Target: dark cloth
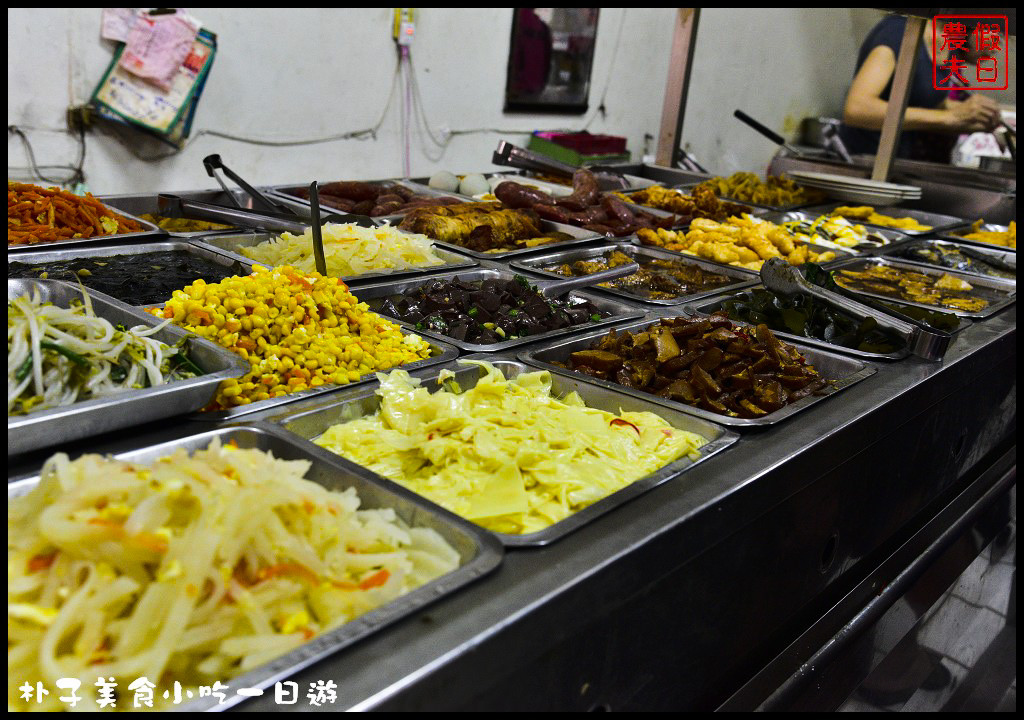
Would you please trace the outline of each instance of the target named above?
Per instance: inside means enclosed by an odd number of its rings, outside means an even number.
[[[957,136],[924,131],[903,131],[901,135],[896,156],[906,158],[948,163]],[[948,91],[936,90],[933,86],[933,64],[924,44],[920,44],[911,83],[908,107],[939,108],[948,95]],[[860,69],[873,49],[879,46],[887,46],[898,57],[907,19],[900,16],[888,16],[878,23],[867,36],[859,51],[855,75]],[[877,151],[881,132],[848,126],[844,123],[840,127],[840,136],[850,153],[874,155]],[[891,77],[880,96],[885,101],[889,100],[892,83]]]

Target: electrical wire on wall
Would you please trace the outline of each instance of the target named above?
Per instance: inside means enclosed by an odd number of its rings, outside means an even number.
[[[147,156],[137,148],[137,135],[128,136],[117,131],[108,134],[121,142],[136,159],[146,162],[158,162],[181,154],[202,137],[214,137],[241,143],[267,147],[295,147],[351,140],[377,140],[379,132],[394,105],[394,97],[401,84],[401,101],[400,116],[402,140],[402,165],[405,178],[411,175],[412,132],[415,124],[421,152],[434,164],[441,162],[454,137],[484,134],[529,136],[534,129],[490,127],[465,128],[440,131],[432,129],[424,104],[410,47],[404,44],[399,50],[388,97],[376,123],[370,127],[309,139],[269,139],[245,136],[214,129],[198,129],[180,148]],[[42,181],[71,187],[85,183],[84,162],[86,151],[85,127],[75,134],[80,146],[78,162],[74,165],[38,165],[30,142],[24,130],[38,129],[9,125],[9,132],[19,136],[31,164],[25,168],[9,167],[9,173],[26,171]],[[605,103],[621,41],[627,10],[623,7],[600,100],[579,130],[587,130],[598,116],[606,117]],[[70,174],[65,177],[49,177],[43,171],[64,170]],[[107,130],[117,126],[100,125]]]

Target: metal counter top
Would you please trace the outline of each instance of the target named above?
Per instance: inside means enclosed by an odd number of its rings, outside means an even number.
[[[498,571],[292,678],[302,691],[296,709],[310,709],[304,698],[308,683],[331,680],[337,684],[337,702],[329,709],[458,710],[715,709],[811,625],[908,532],[933,517],[945,497],[966,482],[968,471],[1000,444],[1013,443],[1016,422],[1015,305],[959,334],[942,364],[911,359],[878,365],[874,377],[773,428],[745,431],[739,443],[689,473],[652,490],[547,548],[510,550]],[[129,444],[200,432],[211,425],[181,422],[143,426]],[[123,441],[107,436],[61,449],[68,453],[115,451]],[[288,710],[269,693],[241,704],[239,710]],[[37,467],[44,455],[9,459],[9,477]]]

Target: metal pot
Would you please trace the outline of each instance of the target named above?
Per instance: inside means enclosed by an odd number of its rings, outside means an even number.
[[[1003,157],[988,156],[984,156],[979,159],[979,169],[1015,175],[1016,167],[1015,160]]]
[[[815,118],[809,117],[802,120],[801,127],[801,144],[813,147],[825,147],[827,138],[830,135],[826,128],[833,127],[837,132],[841,123],[839,119],[824,117],[819,117]]]

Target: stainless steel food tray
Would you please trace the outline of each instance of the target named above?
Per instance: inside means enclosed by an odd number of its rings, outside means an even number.
[[[411,278],[439,272],[477,267],[478,263],[465,255],[453,252],[434,242],[434,253],[445,262],[441,265],[419,267],[389,272],[384,270],[374,271],[356,275],[348,275],[341,278],[349,286],[379,282],[387,279],[392,280]],[[251,232],[201,237],[191,240],[193,245],[221,255],[246,263],[251,267],[256,261],[241,254],[241,248],[252,247],[277,237],[274,233]]]
[[[941,248],[951,248],[958,249],[966,245],[968,250],[983,258],[990,258],[995,263],[1001,263],[1013,268],[1015,273],[1016,259],[1016,253],[1012,250],[1008,251],[1000,249],[996,246],[983,247],[978,245],[957,241],[953,242],[947,240],[929,239],[913,239],[897,246],[883,248],[878,254],[902,262],[934,268],[947,269],[943,266],[934,264],[923,260],[901,257],[894,254],[903,250],[915,248],[933,248],[937,250]],[[985,277],[992,277],[983,273],[970,270],[956,269],[957,272]],[[1000,278],[1009,281],[1011,278]]]
[[[245,405],[236,406],[226,410],[194,413],[189,416],[190,420],[213,422],[231,422],[238,418],[260,411],[285,405],[304,399],[335,392],[373,381],[378,370],[374,370],[362,376],[357,380],[344,385],[330,384],[279,397],[256,401]],[[422,360],[397,366],[404,370],[410,371],[452,361],[459,355],[458,349],[449,343],[432,337],[426,337],[424,333],[414,332],[404,326],[400,326],[404,335],[415,334],[424,336],[424,340],[428,342],[431,352],[431,357]],[[250,368],[246,362],[246,371]]]
[[[910,217],[925,225],[931,226],[930,230],[920,231],[876,225],[857,219],[849,219],[853,222],[875,228],[895,230],[906,235],[916,237],[937,234],[946,229],[962,225],[966,222],[961,218],[935,213],[895,206],[870,206],[879,214],[897,218]],[[805,213],[819,215],[829,213],[839,207],[863,207],[867,205],[842,202],[833,202],[826,204],[821,204],[805,210]]]
[[[727,448],[738,440],[738,435],[713,421],[708,422],[688,414],[652,404],[648,399],[631,396],[591,384],[578,382],[574,377],[552,375],[552,394],[560,398],[575,390],[588,406],[618,415],[621,411],[636,412],[651,412],[660,416],[677,429],[694,432],[710,441],[700,449],[698,459],[681,458],[544,530],[525,535],[494,533],[505,546],[544,546],[559,539],[644,492],[685,472],[698,463]],[[380,403],[376,385],[369,385],[356,391],[295,405],[276,413],[266,413],[260,417],[304,438],[315,439],[331,426],[376,413]],[[437,379],[441,371],[446,369],[455,372],[455,380],[463,390],[474,387],[481,374],[479,366],[462,364],[462,360],[412,374],[433,393],[440,389]],[[462,359],[488,361],[510,379],[536,369],[509,356],[485,354],[475,354]]]
[[[572,239],[512,250],[503,250],[491,252],[482,252],[463,247],[457,244],[433,239],[434,244],[456,253],[472,257],[481,260],[487,260],[500,262],[515,258],[546,252],[550,252],[552,248],[559,248],[572,247],[594,243],[598,241],[607,241],[607,239],[589,230],[570,225],[561,224],[545,220],[540,220],[540,227],[543,232],[552,232],[557,231],[569,235]]]
[[[837,252],[843,252],[854,255],[871,254],[902,245],[912,240],[910,236],[895,230],[873,226],[865,227],[869,235],[873,235],[885,241],[884,245],[863,250],[840,247],[832,249]],[[802,211],[770,212],[763,214],[760,218],[779,224],[791,222],[812,222],[824,214],[803,210]],[[818,247],[828,247],[814,243]]]
[[[221,380],[242,376],[249,368],[248,362],[213,343],[170,324],[150,337],[170,345],[187,338],[188,358],[206,373],[199,377],[171,382],[162,386],[127,391],[8,419],[8,453],[18,454],[186,413],[202,408],[211,401]],[[88,295],[95,313],[115,325],[152,327],[161,324],[161,320],[106,295],[89,290]],[[81,291],[73,285],[57,281],[8,279],[8,299],[38,290],[43,301],[67,308],[74,299],[81,297]]]
[[[584,325],[559,329],[536,335],[507,340],[493,344],[479,344],[462,341],[432,331],[417,329],[405,321],[385,315],[412,332],[450,344],[466,352],[503,352],[523,345],[535,343],[549,338],[586,331],[592,328],[609,327],[642,316],[643,311],[621,302],[592,293],[584,292],[572,292],[567,296],[583,298],[590,301],[600,310],[611,313],[610,317]],[[488,279],[513,280],[517,273],[491,267],[461,272],[446,273],[403,282],[364,286],[353,290],[359,300],[367,303],[373,311],[378,312],[385,299],[392,296],[410,294],[428,282],[459,279],[465,282],[476,282]],[[549,285],[551,281],[538,280],[533,283],[539,288]]]
[[[110,207],[138,216],[144,214],[162,215],[159,205],[158,199],[161,194],[169,194],[188,200],[234,207],[238,204],[241,208],[253,208],[252,198],[245,192],[237,189],[230,192],[212,190],[198,190],[167,193],[146,193],[103,196],[96,198]],[[187,232],[173,231],[165,231],[172,236],[185,238],[199,237],[211,234],[236,231],[232,228],[222,230],[208,230]]]
[[[155,252],[178,251],[196,255],[224,267],[229,275],[247,274],[251,272],[252,261],[240,256],[231,256],[209,249],[201,244],[190,242],[184,239],[173,239],[132,245],[102,245],[56,250],[49,250],[20,254],[11,261],[29,264],[40,264],[84,258],[93,258],[143,254]],[[132,305],[144,305],[137,303],[128,303]]]
[[[775,206],[762,203],[757,203],[747,200],[742,200],[726,196],[718,196],[721,200],[738,204],[747,205],[758,209],[779,212],[786,212],[805,208],[815,203],[811,201],[800,203],[795,203],[783,206]],[[715,177],[710,177],[703,181],[692,182],[676,185],[672,189],[680,190],[692,194],[693,189],[697,186]]]
[[[671,211],[644,205],[631,199],[624,201],[632,209],[646,212],[659,217],[681,217],[679,213],[675,213]],[[770,211],[766,208],[756,206],[746,203],[736,201],[728,200],[730,202],[741,206],[744,208],[742,212],[752,215],[759,216],[763,216]],[[688,227],[691,221],[679,222],[674,228],[684,228]],[[684,195],[688,195],[686,188],[668,188],[671,190],[676,191]],[[624,191],[622,194],[628,198],[638,191],[634,190],[632,191]]]
[[[636,234],[624,239],[635,246],[659,250],[673,255],[690,259],[699,259],[704,262],[710,263],[718,268],[728,268],[753,273],[759,276],[759,271],[749,270],[741,266],[726,264],[685,252],[671,250],[662,247],[644,244]],[[838,262],[854,257],[852,254],[811,243],[805,243],[810,250],[818,254],[832,252],[836,254],[835,259],[819,264],[823,267],[829,267]],[[766,219],[767,211],[762,211],[762,214],[750,213],[751,216],[760,219]],[[689,231],[675,230],[679,235]]]
[[[953,228],[936,234],[939,238],[953,241],[987,249],[996,249],[994,250],[1015,254],[1017,249],[985,242],[965,238],[962,234],[966,233],[973,232],[971,224],[966,224],[962,227]],[[1009,226],[994,224],[982,224],[980,230],[991,232],[1008,232]]]
[[[311,219],[311,203],[292,193],[308,190],[309,185],[286,184],[272,186],[267,189],[274,197],[297,210],[307,219]],[[467,201],[467,196],[441,191],[403,179],[357,181],[373,185],[390,184],[396,184],[401,185],[417,194],[437,197],[455,198],[463,202]],[[323,202],[322,187],[329,182],[320,182],[321,192],[320,199],[321,213],[340,212],[345,212]],[[404,211],[393,215],[373,217],[372,221],[379,222],[388,219],[402,218],[409,211]]]
[[[182,447],[191,453],[209,446],[215,438],[224,443],[234,441],[241,448],[253,448],[272,453],[275,458],[310,462],[306,478],[331,490],[340,491],[353,487],[359,496],[361,509],[391,508],[407,525],[434,529],[460,554],[460,566],[455,570],[345,624],[311,639],[296,649],[242,675],[230,679],[230,686],[265,689],[330,656],[475,581],[497,568],[503,560],[503,548],[493,535],[393,483],[350,463],[343,462],[335,455],[273,425],[257,425],[215,429],[185,438],[115,454],[116,459],[147,464]],[[178,708],[188,711],[228,709],[244,701],[244,696],[231,693],[222,705],[212,696],[198,698]],[[26,494],[39,483],[39,475],[15,478],[8,486],[8,500]]]
[[[791,342],[829,383],[827,388],[784,407],[764,417],[753,419],[729,417],[660,397],[553,365],[552,361],[567,362],[573,352],[589,349],[592,343],[605,336],[607,332],[597,331],[528,349],[518,354],[520,360],[530,365],[561,375],[610,389],[668,408],[691,414],[710,421],[734,427],[757,427],[774,425],[821,402],[834,394],[863,380],[876,372],[876,368],[862,361],[798,342]],[[663,317],[682,316],[681,312],[666,311],[652,313],[643,319],[615,328],[617,332],[634,331],[654,325]],[[740,326],[745,323],[733,323]]]
[[[960,317],[985,319],[1015,303],[1015,281],[1005,280],[935,268],[931,266],[909,263],[881,256],[868,258],[857,258],[829,265],[830,271],[845,270],[862,270],[870,265],[878,265],[889,266],[938,278],[945,274],[968,282],[973,288],[972,295],[988,300],[989,305],[981,311],[973,312],[956,308],[928,305],[878,293],[870,293],[850,289],[851,292],[886,301],[897,301],[908,305],[952,313]]]
[[[849,348],[814,338],[806,337],[787,332],[772,329],[773,334],[790,344],[801,343],[826,350],[869,360],[899,360],[909,356],[914,327],[890,316],[849,300],[841,296],[836,296],[836,302],[830,304],[836,309],[859,319],[870,316],[875,319],[880,327],[896,334],[904,341],[905,346],[902,350],[891,353],[878,353]],[[741,293],[764,289],[762,284],[735,289],[693,305],[694,309],[700,313],[709,315],[722,308],[723,304]],[[825,302],[817,298],[816,302]]]
[[[752,271],[712,262],[691,256],[682,256],[678,253],[642,245],[624,244],[615,244],[560,251],[512,262],[513,268],[555,280],[561,280],[567,277],[546,269],[555,265],[600,257],[613,251],[619,251],[634,258],[670,260],[691,265],[732,278],[735,282],[695,294],[679,296],[669,299],[653,299],[618,288],[593,286],[595,292],[610,294],[632,302],[655,306],[668,306],[684,304],[720,293],[737,285],[757,281],[758,275]]]
[[[165,237],[167,233],[155,225],[126,212],[117,210],[118,214],[135,221],[143,227],[143,231],[125,233],[113,235],[104,235],[87,238],[71,238],[54,242],[40,243],[32,245],[8,245],[8,253],[19,253],[105,243],[111,243],[125,244],[142,239],[148,241]]]

